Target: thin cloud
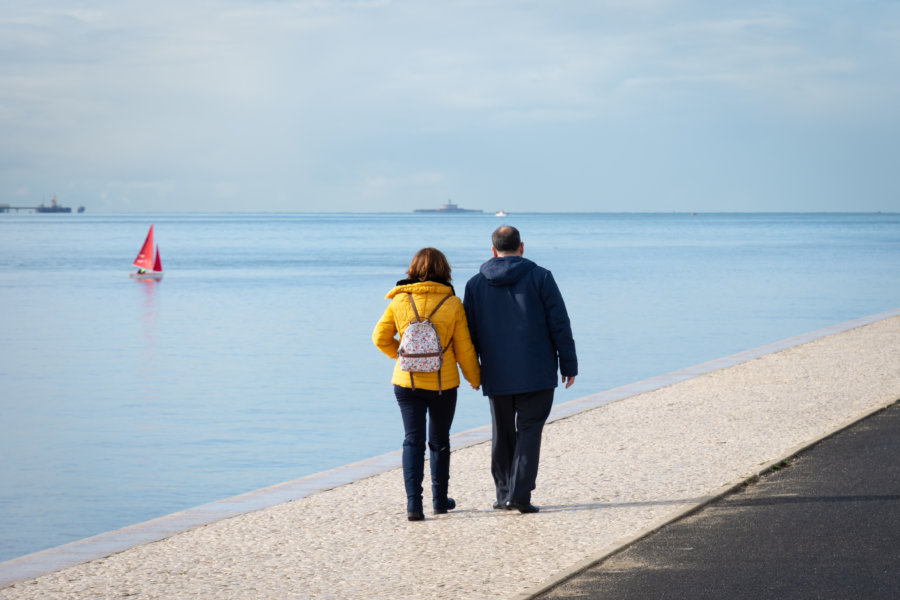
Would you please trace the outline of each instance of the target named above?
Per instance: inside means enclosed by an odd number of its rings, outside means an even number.
[[[104,193],[111,209],[124,181],[167,182],[157,187],[128,187],[133,206],[184,207],[191,196],[224,196],[237,202],[263,188],[274,198],[296,188],[320,203],[352,209],[354,198],[379,197],[404,207],[416,196],[453,194],[453,188],[478,187],[498,177],[524,198],[554,187],[556,181],[535,182],[543,174],[566,172],[569,187],[626,186],[627,168],[614,169],[598,184],[569,148],[588,148],[615,163],[633,155],[643,160],[674,160],[635,149],[635,130],[662,149],[681,126],[715,136],[709,115],[728,121],[729,139],[697,138],[694,154],[705,155],[710,146],[735,144],[767,127],[801,141],[812,131],[838,136],[835,123],[881,124],[885,141],[899,133],[895,106],[900,97],[900,18],[891,2],[837,7],[819,3],[774,2],[764,9],[697,1],[520,2],[424,4],[406,1],[341,2],[329,1],[252,2],[245,0],[143,3],[96,2],[86,11],[60,1],[36,4],[0,2],[0,193],[75,185],[86,195],[80,205]]]
[[[403,193],[407,190],[435,187],[444,185],[446,181],[445,175],[437,172],[424,172],[395,176],[386,176],[382,175],[369,177],[364,181],[364,195],[368,197],[382,197],[387,195]]]

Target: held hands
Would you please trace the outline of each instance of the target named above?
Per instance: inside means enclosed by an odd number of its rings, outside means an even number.
[[[563,375],[561,378],[563,383],[565,384],[565,388],[567,389],[572,386],[575,380],[575,376],[568,376],[568,377]]]

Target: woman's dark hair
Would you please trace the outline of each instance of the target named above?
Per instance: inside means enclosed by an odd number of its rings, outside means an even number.
[[[431,247],[420,249],[413,258],[408,269],[407,273],[410,279],[421,281],[431,280],[451,282],[451,268],[449,263],[444,254],[440,251]]]

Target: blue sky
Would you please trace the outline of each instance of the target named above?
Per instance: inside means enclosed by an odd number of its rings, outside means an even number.
[[[438,205],[451,198],[463,207],[510,211],[899,211],[900,201],[900,1],[859,0],[724,2],[719,0],[499,1],[495,2],[155,0],[77,2],[0,0],[0,203],[34,205],[56,194],[64,205],[84,205],[92,212],[214,211],[405,211]]]

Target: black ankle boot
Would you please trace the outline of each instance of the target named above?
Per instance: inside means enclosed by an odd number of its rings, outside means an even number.
[[[456,509],[456,503],[454,499],[444,495],[443,499],[435,498],[433,501],[433,514],[446,514],[450,510]]]
[[[424,519],[422,494],[423,490],[422,483],[424,476],[424,446],[417,446],[404,440],[402,458],[405,488],[407,497],[407,517],[409,521],[419,521]]]
[[[422,496],[416,497],[409,497],[407,504],[407,517],[409,521],[419,521],[424,520],[423,505]]]
[[[456,506],[454,499],[448,497],[448,492],[450,457],[451,455],[449,446],[438,448],[429,443],[430,453],[430,461],[432,481],[433,514],[446,514],[449,510],[453,510]]]

